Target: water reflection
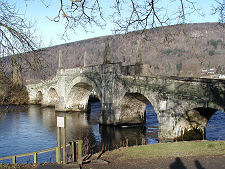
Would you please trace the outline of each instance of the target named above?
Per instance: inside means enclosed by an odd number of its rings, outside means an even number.
[[[138,145],[142,144],[143,139],[145,139],[145,136],[143,130],[144,132],[145,128],[144,126],[140,127],[130,128],[110,127],[104,126],[100,126],[100,132],[102,139],[102,145],[106,146],[108,151],[113,149],[124,145],[127,139],[129,147],[130,146],[133,145]]]
[[[141,144],[142,138],[146,139],[150,135],[146,135],[148,126],[137,127],[131,128],[125,128],[111,127],[99,126],[98,122],[100,109],[100,103],[94,103],[91,113],[89,114],[83,112],[59,113],[55,112],[54,108],[43,108],[37,105],[31,105],[22,109],[18,106],[9,109],[6,117],[0,121],[0,157],[13,155],[17,154],[37,151],[56,146],[57,142],[56,117],[59,116],[65,116],[67,121],[66,126],[66,131],[67,135],[66,140],[68,142],[72,140],[76,140],[81,139],[88,145],[93,149],[88,151],[96,152],[102,149],[102,145],[107,145],[109,149],[119,147],[124,140],[127,139],[129,140],[129,145]]]
[[[209,140],[225,140],[225,127],[224,129],[225,123],[225,113],[221,111],[217,111],[210,119],[208,122],[206,129],[206,139]]]

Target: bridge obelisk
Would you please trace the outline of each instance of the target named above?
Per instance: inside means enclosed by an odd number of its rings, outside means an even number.
[[[140,40],[137,40],[137,53],[136,64],[143,64],[142,57],[141,48],[141,44]]]
[[[62,69],[63,68],[62,63],[62,50],[59,50],[58,64],[58,69]]]
[[[57,85],[60,90],[56,90],[58,91],[58,97],[59,95],[57,103],[55,106],[55,110],[58,111],[64,111],[65,109],[66,104],[65,100],[66,96],[66,90],[67,84],[65,78],[66,80],[65,71],[65,70],[62,63],[62,50],[59,50],[58,62],[58,66],[57,75],[56,75],[58,80]]]
[[[86,67],[87,65],[87,52],[85,51],[84,53],[83,60],[84,64],[83,62],[83,67]]]
[[[107,36],[105,47],[105,53],[104,57],[103,64],[109,64],[110,62],[110,53],[109,40]]]

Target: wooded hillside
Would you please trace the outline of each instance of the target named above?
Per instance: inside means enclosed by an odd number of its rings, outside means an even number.
[[[152,75],[181,76],[200,77],[206,70],[213,69],[214,73],[225,74],[225,28],[215,23],[203,23],[199,24],[186,24],[186,35],[182,32],[183,25],[168,26],[166,29],[168,33],[167,40],[165,40],[165,35],[161,28],[150,29],[144,32],[139,31],[137,32],[132,32],[125,35],[116,35],[100,37],[64,44],[44,49],[39,53],[46,61],[47,65],[45,72],[45,78],[49,78],[55,74],[58,66],[58,56],[59,50],[62,50],[63,60],[63,66],[66,68],[71,68],[83,65],[83,58],[85,50],[87,52],[88,64],[91,65],[99,64],[103,62],[103,58],[106,53],[105,48],[108,37],[110,52],[111,62],[123,62],[126,64],[135,64],[137,53],[137,40],[141,40],[141,51],[143,62],[150,65]],[[26,75],[26,79],[33,79],[38,78],[27,71]]]

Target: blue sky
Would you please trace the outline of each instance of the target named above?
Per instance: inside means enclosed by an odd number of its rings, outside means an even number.
[[[29,19],[36,22],[36,24],[38,31],[36,32],[39,37],[40,35],[45,47],[56,45],[69,42],[77,41],[90,38],[95,37],[113,34],[112,29],[113,25],[109,23],[104,30],[94,27],[90,27],[91,32],[87,33],[81,28],[76,28],[76,34],[71,34],[68,40],[62,40],[59,35],[62,34],[64,30],[64,25],[62,22],[58,23],[52,22],[46,17],[53,18],[57,15],[60,3],[60,0],[31,0],[24,2],[24,0],[9,0],[9,2],[15,2],[18,8],[21,12],[25,12],[26,16]],[[213,0],[196,0],[197,3],[194,5],[198,8],[201,8],[205,16],[201,16],[195,13],[187,17],[187,21],[192,23],[211,22],[218,22],[218,15],[211,15],[212,11],[212,6],[214,2]],[[177,10],[177,3],[180,1],[172,2],[170,0],[166,1],[162,0],[162,5],[168,7],[170,11]],[[113,1],[104,1],[102,0],[103,6],[106,11],[109,12],[111,11],[109,7]],[[43,1],[50,6],[46,8],[42,1]],[[63,0],[66,1],[71,1],[69,0]]]

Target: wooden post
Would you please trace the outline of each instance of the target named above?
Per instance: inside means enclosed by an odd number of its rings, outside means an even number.
[[[126,147],[128,147],[129,142],[127,137],[126,139]]]
[[[16,156],[13,156],[12,159],[12,164],[16,164]]]
[[[63,129],[62,135],[63,141],[63,164],[66,164],[67,162],[66,156],[67,158],[66,149],[66,128],[65,127],[61,129]]]
[[[71,146],[72,150],[71,153],[72,151],[72,162],[75,162],[76,161],[75,157],[76,159],[76,154],[74,141],[72,141],[72,148]]]
[[[67,158],[66,149],[66,117],[59,117],[58,115],[57,120],[57,141],[58,145],[56,150],[57,152],[56,151],[56,156],[57,160],[56,158],[57,163],[61,163],[61,128],[63,131],[62,130],[63,148],[63,164],[66,164],[67,162],[66,156]]]
[[[203,132],[203,140],[205,140],[206,127],[204,127]]]
[[[82,158],[82,145],[83,141],[82,140],[78,140],[78,160]]]
[[[35,151],[34,156],[34,164],[37,164],[37,153]]]
[[[145,145],[145,141],[143,137],[142,140],[142,145]]]
[[[60,164],[61,162],[61,153],[58,146],[57,148],[56,146],[56,163]]]
[[[59,165],[61,162],[61,128],[59,127],[57,127],[57,141],[56,156],[56,161]]]

